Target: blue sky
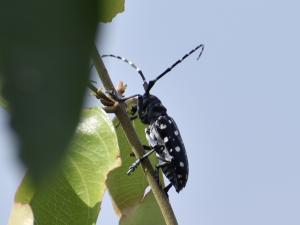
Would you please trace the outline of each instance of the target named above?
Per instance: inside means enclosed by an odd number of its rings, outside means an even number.
[[[157,84],[152,93],[159,96],[180,129],[187,151],[190,167],[190,175],[186,188],[178,194],[171,188],[170,199],[180,224],[231,225],[263,225],[267,224],[278,225],[285,224],[300,225],[300,164],[300,118],[299,95],[300,72],[299,55],[300,50],[299,13],[300,4],[296,1],[257,0],[247,1],[230,0],[226,1],[215,0],[209,1],[190,0],[186,1],[137,1],[127,0],[125,12],[117,16],[112,23],[105,25],[107,35],[102,43],[98,43],[102,53],[118,54],[133,60],[141,68],[148,79],[153,78],[188,51],[203,42],[206,48],[200,60],[196,61],[197,54],[193,55],[175,69]],[[6,224],[15,190],[22,176],[22,170],[14,158],[14,143],[6,133],[7,115],[0,109],[0,174],[2,181],[0,188],[1,209],[0,216],[0,224]],[[131,67],[111,59],[105,59],[108,69],[115,82],[122,80],[128,84],[128,95],[142,92],[142,84],[140,78]],[[112,211],[108,196],[106,196],[99,224],[117,224],[117,219],[112,217]]]

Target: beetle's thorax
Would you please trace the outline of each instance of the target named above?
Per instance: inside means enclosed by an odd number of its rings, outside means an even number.
[[[148,124],[150,124],[154,122],[159,116],[163,115],[167,115],[167,109],[163,106],[161,102],[156,96],[149,94],[145,93],[147,94],[141,95],[138,98],[138,111],[139,117],[143,123]]]

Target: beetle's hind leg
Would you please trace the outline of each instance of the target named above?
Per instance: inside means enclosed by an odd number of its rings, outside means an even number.
[[[167,162],[160,162],[160,163],[156,165],[154,173],[155,178],[158,184],[160,184],[159,173],[159,169],[165,166],[169,165],[169,162],[165,161]]]
[[[164,188],[164,191],[167,197],[168,197],[168,192],[173,185],[174,184],[170,183]]]
[[[160,183],[159,176],[159,169],[160,169],[166,166],[170,165],[171,162],[163,158],[158,156],[158,158],[160,161],[156,166],[155,173],[155,177],[160,187],[164,189],[164,191],[167,197],[168,197],[168,192],[171,187],[172,187],[172,183],[171,183],[167,186],[163,188],[162,186]]]

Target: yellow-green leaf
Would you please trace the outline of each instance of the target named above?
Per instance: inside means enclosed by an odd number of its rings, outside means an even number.
[[[165,222],[163,217],[160,211],[160,209],[154,197],[152,192],[150,192],[146,194],[146,195],[141,202],[140,202],[135,206],[130,209],[132,210],[127,210],[126,214],[123,214],[120,221],[119,225],[142,225],[140,224],[147,225],[165,225]]]
[[[146,210],[144,204],[146,202],[148,206],[149,204],[158,208],[156,201],[153,197],[148,197],[144,198],[145,191],[148,185],[147,180],[140,166],[129,176],[126,174],[130,166],[136,159],[136,158],[129,155],[132,153],[132,148],[127,139],[124,132],[117,119],[114,119],[114,123],[116,127],[116,131],[120,148],[121,158],[122,162],[122,166],[111,171],[108,175],[106,183],[110,194],[114,203],[115,209],[122,219],[121,221],[123,221],[125,217],[130,216],[130,218],[135,215],[136,210],[142,211]],[[144,129],[147,127],[138,119],[134,119],[133,122],[134,127],[138,135],[140,140],[144,145],[148,145],[145,135]],[[156,213],[151,215],[153,217],[161,218],[161,213],[159,209],[152,212]],[[157,162],[155,154],[154,154],[149,158],[154,166]],[[163,186],[163,181],[161,178],[161,183]],[[130,103],[129,108],[131,107],[132,103]],[[144,222],[139,224],[144,224],[145,220]],[[163,224],[162,222],[157,224]]]
[[[8,106],[6,101],[2,96],[2,84],[3,86],[1,78],[1,73],[0,75],[0,107],[1,107],[7,110]]]
[[[123,12],[124,10],[124,8],[125,0],[100,0],[98,1],[99,5],[99,21],[104,23],[111,22],[114,17],[119,13]]]
[[[120,164],[118,145],[113,125],[107,116],[101,109],[92,109],[84,110],[82,118],[63,164],[53,178],[41,187],[33,188],[30,182],[28,175],[24,178],[17,192],[13,209],[10,219],[9,225],[14,225],[27,224],[26,221],[34,221],[34,224],[45,225],[55,224],[90,225],[95,224],[98,216],[102,199],[105,189],[105,180],[108,172]]]
[[[0,96],[0,106],[5,109],[7,109],[7,101],[6,103],[5,99]]]

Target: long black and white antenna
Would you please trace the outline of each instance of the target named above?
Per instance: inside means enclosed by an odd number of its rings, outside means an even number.
[[[144,83],[143,85],[146,93],[150,93],[149,92],[156,82],[169,72],[175,67],[183,61],[189,56],[199,49],[200,49],[200,52],[197,58],[198,61],[204,50],[204,46],[205,45],[201,44],[189,52],[185,54],[182,58],[178,60],[169,67],[159,75],[153,80],[149,81],[149,84],[147,81],[141,69],[135,65],[132,61],[128,60],[128,59],[121,56],[110,54],[106,54],[101,56],[102,58],[107,57],[111,57],[116,58],[128,64],[132,67],[138,72],[142,79]]]
[[[102,58],[107,57],[111,57],[116,58],[128,64],[132,67],[139,73],[141,77],[145,84],[146,83],[147,83],[146,79],[141,69],[135,65],[132,61],[128,60],[128,59],[121,56],[110,54],[104,54],[106,55],[101,55]]]
[[[159,75],[153,80],[149,81],[149,82],[146,89],[144,90],[148,93],[157,81],[179,64],[189,56],[199,49],[200,49],[200,52],[197,58],[198,61],[204,50],[204,46],[202,43],[195,48],[193,49],[182,57],[182,58],[178,60],[169,67],[163,72]]]

